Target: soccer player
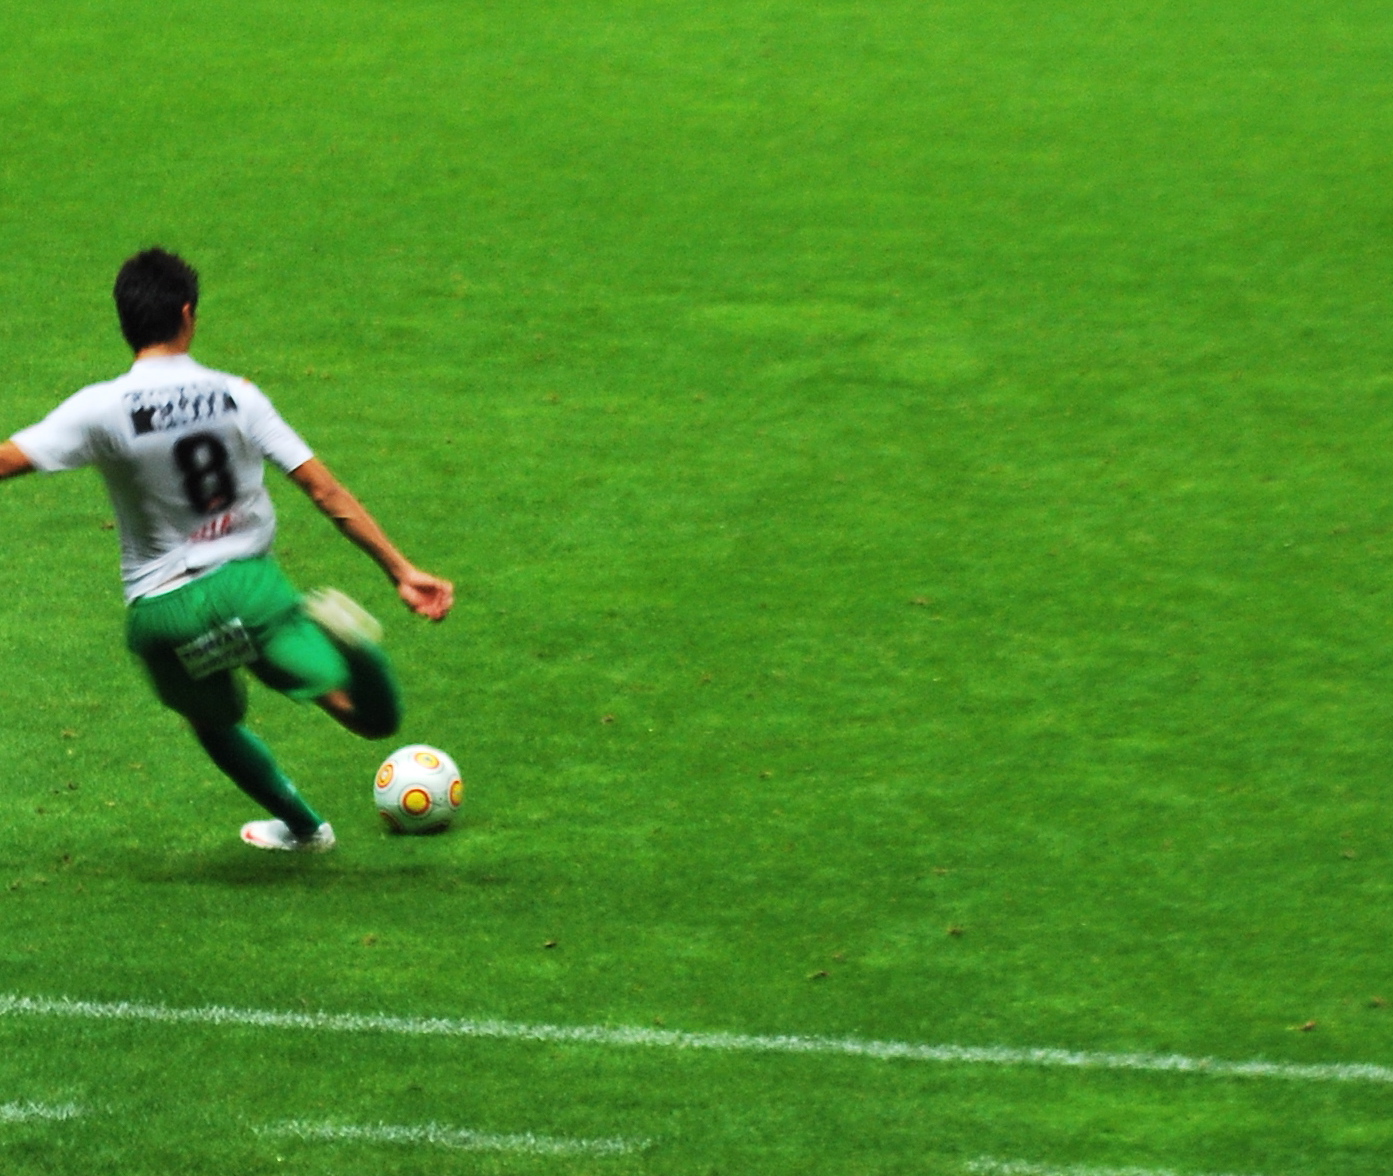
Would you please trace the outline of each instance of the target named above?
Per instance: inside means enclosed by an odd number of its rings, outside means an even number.
[[[205,368],[190,357],[199,293],[198,274],[178,256],[154,247],[127,260],[113,288],[121,329],[136,358],[128,374],[84,388],[0,446],[0,478],[96,466],[104,479],[120,529],[128,647],[143,661],[160,701],[182,715],[216,765],[275,818],[245,823],[241,839],[264,850],[323,852],[334,846],[334,832],[282,772],[266,745],[245,727],[246,697],[240,666],[293,700],[313,700],[347,729],[367,738],[385,738],[399,729],[401,698],[389,663],[377,644],[381,631],[374,620],[339,592],[301,598],[270,555],[276,519],[263,479],[265,458],[281,468],[342,531],[382,567],[409,609],[438,623],[453,605],[453,585],[410,564],[362,506],[283,420],[263,393],[244,379]]]

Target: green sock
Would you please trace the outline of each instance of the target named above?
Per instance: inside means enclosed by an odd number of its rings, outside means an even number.
[[[195,729],[197,738],[214,763],[249,796],[273,815],[283,821],[297,837],[314,833],[323,819],[304,801],[291,781],[282,773],[270,751],[258,737],[240,724],[228,727]]]
[[[370,739],[386,738],[399,730],[403,714],[401,693],[389,660],[381,649],[371,644],[352,646],[340,643],[339,648],[349,665],[351,674],[348,690],[354,706],[352,730]]]

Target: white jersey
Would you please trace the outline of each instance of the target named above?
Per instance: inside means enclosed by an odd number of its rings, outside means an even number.
[[[39,471],[54,472],[95,464],[104,478],[120,530],[122,574],[127,602],[214,569],[232,560],[262,555],[270,550],[275,532],[275,514],[263,481],[265,457],[288,473],[314,456],[308,446],[279,416],[267,397],[249,381],[204,367],[185,355],[138,360],[126,375],[82,389],[58,406],[42,421],[14,435],[13,441]]]

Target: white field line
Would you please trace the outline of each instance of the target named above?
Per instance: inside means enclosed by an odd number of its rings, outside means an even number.
[[[590,1155],[602,1156],[628,1154],[651,1146],[651,1141],[639,1139],[572,1139],[538,1136],[531,1133],[511,1134],[495,1134],[428,1123],[420,1126],[368,1125],[350,1125],[330,1123],[311,1123],[296,1120],[257,1129],[256,1134],[264,1136],[291,1137],[312,1141],[339,1142],[379,1142],[418,1145],[425,1144],[472,1151],[497,1151],[551,1156]]]
[[[72,1104],[49,1105],[31,1102],[0,1104],[0,1123],[15,1123],[35,1121],[61,1121],[74,1118],[83,1114],[82,1109]]]
[[[1171,1169],[1147,1169],[1136,1167],[1115,1168],[1080,1165],[1055,1166],[1024,1161],[1010,1161],[983,1157],[966,1164],[966,1171],[974,1176],[1183,1176]]]
[[[380,1033],[399,1035],[735,1052],[829,1055],[926,1062],[1193,1074],[1215,1077],[1263,1078],[1307,1082],[1357,1082],[1393,1084],[1393,1067],[1356,1063],[1286,1063],[1262,1061],[1233,1061],[1171,1054],[1090,1052],[1059,1049],[935,1045],[845,1037],[767,1036],[712,1032],[690,1032],[619,1026],[564,1026],[503,1021],[320,1013],[296,1013],[214,1006],[183,1008],[132,1002],[98,1002],[0,995],[0,1016],[34,1015],[84,1019],[302,1030],[315,1032]]]

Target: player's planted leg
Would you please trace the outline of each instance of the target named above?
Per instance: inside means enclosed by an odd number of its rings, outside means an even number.
[[[242,725],[218,726],[193,724],[195,735],[211,759],[244,792],[284,824],[293,838],[306,839],[313,838],[325,822],[306,802],[292,783],[279,768],[271,752],[261,740]]]

